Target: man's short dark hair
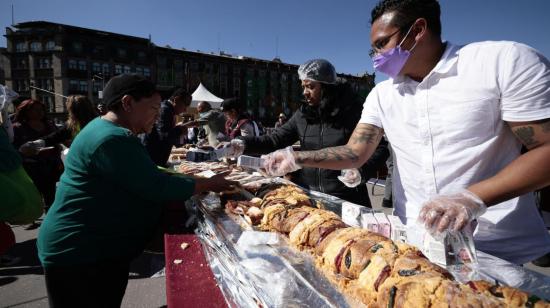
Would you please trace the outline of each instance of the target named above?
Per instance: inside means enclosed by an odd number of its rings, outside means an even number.
[[[434,35],[441,36],[440,6],[438,0],[381,0],[371,12],[371,25],[380,17],[386,13],[395,12],[395,15],[392,21],[393,24],[402,31],[407,31],[416,19],[423,18],[427,20],[427,26]]]
[[[198,107],[200,105],[205,107],[205,108],[204,112],[208,111],[212,109],[212,107],[210,103],[205,101],[200,101],[197,106]]]
[[[171,100],[172,99],[176,97],[186,97],[190,96],[190,93],[186,90],[185,89],[180,87],[181,88],[176,88],[173,92],[171,96]]]

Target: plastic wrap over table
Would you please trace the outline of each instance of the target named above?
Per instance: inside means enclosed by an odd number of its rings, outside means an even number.
[[[314,261],[310,255],[292,248],[283,237],[276,233],[254,231],[243,218],[233,219],[225,213],[217,195],[209,194],[200,198],[194,198],[195,203],[204,216],[199,223],[197,233],[202,242],[209,264],[230,307],[344,307],[361,306],[358,302],[342,294],[315,268]],[[550,278],[493,256],[477,251],[479,265],[475,270],[468,269],[466,274],[463,269],[447,268],[457,280],[464,283],[468,280],[481,279],[518,288],[544,298],[550,298]],[[333,211],[340,215],[343,200],[326,194],[306,190],[313,199],[321,201],[325,209]]]

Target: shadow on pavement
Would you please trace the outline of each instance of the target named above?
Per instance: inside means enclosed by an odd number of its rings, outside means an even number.
[[[147,252],[143,252],[140,256],[133,260],[130,266],[130,272],[129,279],[138,279],[162,276],[164,276],[164,272],[165,263],[164,254],[155,253]]]
[[[11,305],[5,306],[5,308],[20,307],[25,306],[28,304],[29,304],[41,301],[48,298],[46,297],[48,296],[45,296],[41,297],[26,301],[14,304],[15,305]]]
[[[31,239],[26,241],[15,244],[7,253],[8,254],[15,257],[19,257],[20,261],[12,266],[6,267],[0,267],[0,276],[14,276],[34,274],[37,275],[42,275],[43,271],[37,255],[36,239]]]
[[[10,276],[11,277],[0,277],[0,287],[4,285],[6,285],[16,281],[19,278]]]

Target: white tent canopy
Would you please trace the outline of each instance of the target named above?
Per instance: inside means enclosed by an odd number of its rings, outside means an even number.
[[[197,107],[198,103],[202,101],[209,102],[212,106],[212,108],[220,108],[222,101],[223,103],[223,99],[216,96],[209,91],[200,83],[196,90],[193,92],[192,96],[192,100],[191,107]]]

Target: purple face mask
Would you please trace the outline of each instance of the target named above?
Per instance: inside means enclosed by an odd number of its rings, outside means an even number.
[[[374,69],[389,76],[389,77],[393,78],[397,77],[400,72],[404,66],[410,55],[410,52],[416,47],[416,41],[410,50],[405,50],[401,49],[401,45],[407,37],[411,30],[413,26],[411,26],[405,36],[399,44],[395,47],[383,53],[377,55],[373,57],[373,63]]]

